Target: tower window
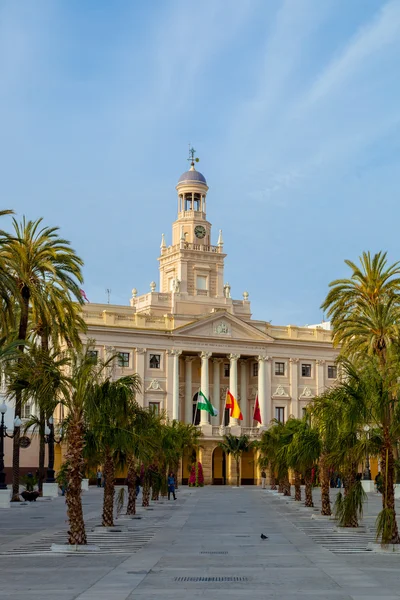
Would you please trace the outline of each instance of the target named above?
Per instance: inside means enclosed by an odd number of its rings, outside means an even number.
[[[193,210],[198,211],[200,211],[201,197],[202,196],[198,193],[194,193],[193,208]]]
[[[207,290],[207,278],[206,276],[198,275],[196,279],[196,286],[197,290]]]
[[[185,196],[185,211],[189,211],[192,210],[192,193],[186,193]]]

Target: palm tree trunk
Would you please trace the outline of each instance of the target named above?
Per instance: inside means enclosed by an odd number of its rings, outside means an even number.
[[[270,472],[270,488],[271,490],[275,490],[277,489],[275,473],[273,469],[271,467]]]
[[[114,495],[115,491],[114,484],[114,461],[111,452],[108,450],[105,455],[104,468],[104,477],[105,481],[104,490],[103,506],[102,525],[106,527],[113,527],[114,523],[113,519],[114,513]]]
[[[396,519],[394,486],[395,480],[395,464],[393,450],[388,427],[385,427],[384,432],[384,444],[381,453],[381,462],[383,482],[383,490],[382,497],[383,509],[388,509],[393,513],[391,541],[388,543],[396,544],[400,544],[400,538]]]
[[[150,503],[150,479],[149,475],[148,470],[146,467],[144,470],[143,480],[142,497],[142,506],[144,507],[148,507]]]
[[[295,471],[295,498],[294,496],[295,501],[301,501],[301,474],[297,471]]]
[[[39,423],[39,466],[38,489],[39,493],[42,494],[43,488],[43,483],[45,476],[45,436],[44,438],[45,432],[45,416],[42,410],[40,410]]]
[[[84,426],[83,421],[80,417],[70,420],[68,428],[68,435],[66,459],[69,463],[68,474],[68,483],[66,493],[67,514],[69,522],[68,541],[69,545],[85,545],[87,542],[81,497],[81,487],[82,471],[84,464],[83,454],[84,442]]]
[[[12,497],[12,501],[20,501],[19,492],[20,470],[20,427],[14,427],[13,440],[13,474]],[[21,291],[22,298],[20,320],[19,324],[18,339],[22,341],[25,341],[27,335],[29,311],[30,291],[25,285]],[[22,392],[17,389],[15,400],[15,416],[21,417],[22,403]],[[17,347],[22,354],[24,351],[25,345],[23,343]]]
[[[321,494],[321,514],[325,516],[331,516],[330,491],[330,484],[329,469],[326,462],[326,457],[325,453],[321,456],[320,463],[320,472]]]
[[[134,458],[130,458],[128,462],[127,482],[128,492],[128,501],[126,513],[128,515],[136,515],[136,483],[137,475],[135,463]]]
[[[311,469],[307,469],[305,473],[305,506],[308,507],[312,507],[314,506],[312,496],[312,476]]]
[[[240,487],[240,457],[235,459],[236,461],[236,479],[237,487]]]
[[[282,477],[280,477],[278,483],[278,493],[284,493],[284,482]]]
[[[284,496],[291,496],[291,486],[290,484],[288,472],[286,472],[283,482],[283,492]]]

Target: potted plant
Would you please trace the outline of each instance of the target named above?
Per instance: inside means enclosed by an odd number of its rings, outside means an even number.
[[[38,478],[31,473],[28,474],[21,478],[21,483],[25,486],[25,490],[21,494],[24,500],[29,502],[36,501],[40,494],[35,488],[38,482]]]

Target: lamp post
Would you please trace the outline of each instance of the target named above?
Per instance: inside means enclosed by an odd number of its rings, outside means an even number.
[[[7,410],[7,405],[3,402],[3,403],[0,407],[1,420],[0,425],[0,490],[3,490],[7,489],[6,479],[6,475],[4,471],[4,439],[7,437],[11,439],[15,436],[7,433],[7,428],[4,422],[5,414]],[[22,423],[21,419],[17,415],[14,420],[14,427],[20,427]]]
[[[365,466],[363,476],[363,480],[371,480],[370,462],[369,459],[368,444],[370,427],[366,424],[363,428],[365,433],[366,433],[367,443],[366,451]]]
[[[54,467],[54,445],[55,443],[59,444],[62,440],[62,427],[60,430],[60,439],[56,440],[54,432],[54,423],[53,418],[54,417],[50,416],[45,427],[45,441],[48,445],[48,463],[46,481],[45,483],[54,483],[55,479],[54,474],[55,474]]]

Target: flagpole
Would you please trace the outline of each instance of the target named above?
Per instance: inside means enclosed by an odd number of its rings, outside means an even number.
[[[193,420],[192,425],[195,425],[196,421],[197,414],[198,410],[198,399],[200,391],[200,386],[197,393],[197,397],[196,406],[194,417]]]
[[[222,412],[221,427],[224,426],[225,415],[226,405],[227,395],[227,391],[225,394],[225,398],[224,407]],[[228,387],[227,390],[228,392]]]
[[[257,405],[258,395],[258,389],[256,395],[255,399],[255,403],[253,409],[253,423],[255,419],[254,418],[255,413]]]

